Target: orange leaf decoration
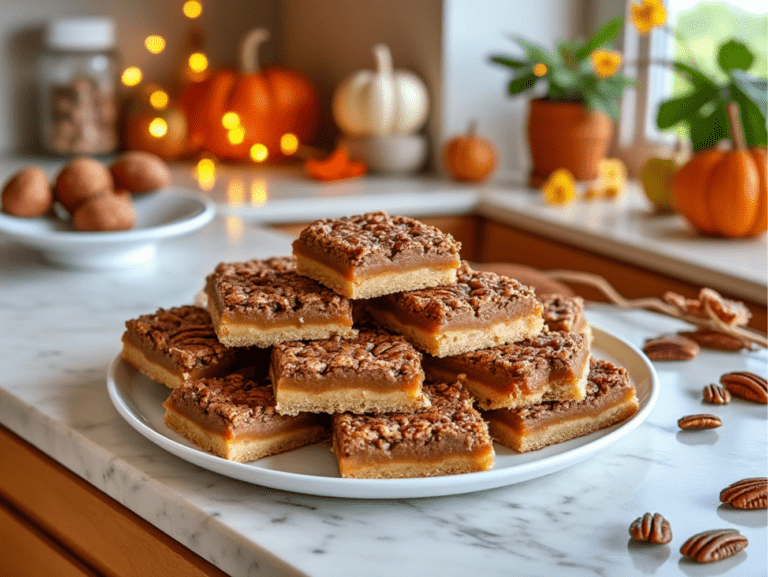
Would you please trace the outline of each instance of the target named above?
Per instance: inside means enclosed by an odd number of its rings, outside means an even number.
[[[305,165],[305,169],[312,178],[323,181],[332,181],[362,176],[366,173],[367,169],[366,165],[361,162],[352,162],[349,158],[347,150],[343,147],[339,147],[324,160],[310,159],[306,160]]]

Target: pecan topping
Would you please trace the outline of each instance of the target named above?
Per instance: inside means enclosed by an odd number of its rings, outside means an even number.
[[[692,429],[696,430],[701,429],[708,429],[720,427],[722,423],[719,417],[709,414],[696,414],[682,417],[678,420],[678,425],[680,428],[685,430]]]
[[[550,331],[565,331],[570,332],[576,330],[576,324],[583,315],[584,307],[584,300],[580,297],[573,297],[557,294],[546,294],[538,297],[544,308],[542,315],[545,323]]]
[[[768,384],[765,378],[752,373],[744,371],[728,373],[721,376],[720,383],[734,396],[757,403],[768,404]]]
[[[735,529],[720,529],[701,532],[688,539],[681,547],[680,553],[699,562],[706,563],[712,562],[727,558],[747,547],[749,540]]]
[[[236,262],[220,263],[214,271],[214,275],[255,274],[260,274],[272,272],[296,271],[296,264],[294,256],[282,256],[261,260],[257,259],[241,262]]]
[[[712,404],[726,404],[730,403],[732,396],[725,388],[716,384],[710,384],[703,388],[703,397],[706,402]]]
[[[672,539],[672,533],[670,523],[661,514],[649,512],[638,518],[630,524],[629,533],[634,540],[648,542],[655,544],[664,544],[669,543]]]
[[[736,352],[749,346],[748,342],[741,338],[711,329],[701,328],[695,331],[680,331],[678,334],[696,341],[702,347],[716,350]]]
[[[736,508],[743,509],[764,509],[768,508],[768,478],[763,477],[759,478],[749,478],[738,481],[723,489],[720,493],[720,501],[731,505]]]
[[[682,313],[701,318],[709,318],[713,316],[729,326],[742,326],[747,324],[751,317],[751,313],[744,303],[723,298],[719,293],[709,288],[701,288],[697,299],[688,299],[681,295],[669,291],[663,295],[663,300],[675,307]]]
[[[648,357],[653,360],[662,361],[688,360],[694,358],[698,353],[700,349],[699,345],[691,339],[681,336],[667,335],[646,341],[643,350]]]

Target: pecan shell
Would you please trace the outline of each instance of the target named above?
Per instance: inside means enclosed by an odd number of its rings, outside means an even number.
[[[694,415],[688,415],[678,419],[678,426],[682,429],[688,430],[689,429],[708,429],[720,427],[722,423],[720,418],[714,415],[708,414],[696,414]]]
[[[646,341],[642,351],[652,360],[665,361],[688,360],[693,358],[700,352],[700,346],[694,340],[678,335],[667,335]]]
[[[727,558],[747,547],[749,540],[734,529],[721,529],[701,532],[689,538],[680,549],[680,553],[702,563],[709,563]]]
[[[729,404],[732,398],[730,392],[720,385],[714,384],[710,384],[703,388],[703,397],[706,402],[712,404]]]
[[[722,375],[719,382],[734,396],[757,403],[768,404],[768,383],[765,378],[750,372],[742,371],[744,372],[733,372]]]
[[[669,543],[672,539],[672,533],[670,523],[661,514],[649,512],[633,521],[629,528],[629,533],[633,540],[648,542],[655,544],[664,544]]]
[[[720,493],[720,501],[731,505],[736,508],[743,509],[764,509],[768,508],[768,478],[764,477],[760,478],[749,478],[738,481],[723,489]]]

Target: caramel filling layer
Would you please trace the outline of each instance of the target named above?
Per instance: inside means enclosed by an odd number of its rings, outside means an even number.
[[[397,274],[414,272],[426,268],[437,270],[455,270],[459,268],[460,264],[457,259],[449,254],[441,257],[419,258],[404,258],[396,262],[388,260],[376,263],[350,266],[330,258],[328,254],[316,252],[294,243],[293,252],[297,257],[306,259],[331,270],[349,281],[367,279],[386,274]]]

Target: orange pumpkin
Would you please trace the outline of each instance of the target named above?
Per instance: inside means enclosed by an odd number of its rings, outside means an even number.
[[[187,114],[190,145],[197,150],[205,150],[223,159],[244,160],[252,156],[252,146],[261,145],[266,148],[268,160],[277,160],[284,157],[280,144],[283,134],[294,134],[301,144],[310,143],[317,133],[320,108],[318,93],[312,83],[300,73],[284,67],[271,67],[260,69],[257,55],[259,47],[270,36],[265,29],[255,29],[246,36],[242,44],[240,71],[228,70],[213,70],[203,81],[190,83],[182,96],[182,103]],[[264,159],[263,147],[262,152],[258,159]]]
[[[737,106],[733,105],[728,108],[734,146],[733,150],[709,149],[697,154],[673,176],[672,194],[675,207],[695,228],[704,234],[734,238],[755,236],[768,229],[768,194],[766,180],[766,148],[747,149],[744,140]]]
[[[481,181],[487,178],[496,167],[496,153],[494,145],[486,139],[476,136],[475,123],[471,123],[466,134],[452,139],[448,142],[444,150],[443,161],[448,171],[454,179],[462,181]]]

